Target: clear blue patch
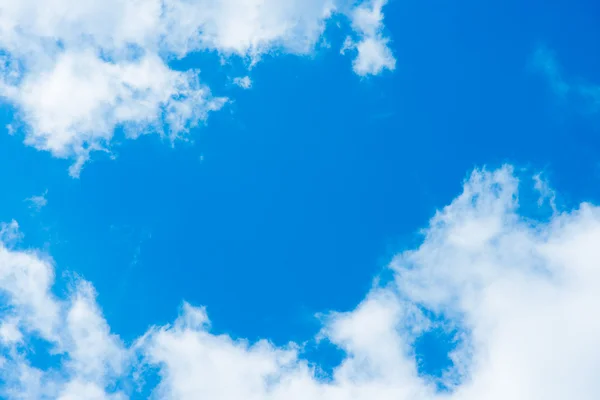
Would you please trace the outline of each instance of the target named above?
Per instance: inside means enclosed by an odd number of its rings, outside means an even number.
[[[65,360],[65,354],[56,352],[56,348],[55,345],[43,339],[36,336],[28,336],[24,345],[24,351],[26,352],[27,358],[31,366],[44,371],[52,369],[58,369]]]
[[[460,335],[458,330],[444,325],[438,325],[432,329],[421,334],[414,342],[414,350],[418,373],[422,378],[435,384],[436,388],[440,391],[451,391],[452,387],[461,382],[454,382],[455,376],[451,372],[454,367],[454,363],[450,356],[451,354],[461,343]]]
[[[316,343],[311,343],[306,346],[302,355],[301,358],[307,360],[310,366],[314,369],[316,378],[323,381],[331,381],[333,378],[333,372],[341,363],[344,359],[346,355],[344,351],[326,339]]]

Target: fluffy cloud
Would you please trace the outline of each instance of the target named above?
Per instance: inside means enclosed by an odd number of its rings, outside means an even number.
[[[382,26],[381,1],[357,3],[346,0],[113,0],[50,0],[41,5],[39,0],[0,0],[0,95],[14,105],[26,127],[26,143],[59,157],[76,159],[71,173],[76,176],[91,151],[108,149],[115,130],[123,127],[129,136],[157,131],[175,138],[205,119],[209,113],[222,107],[226,99],[213,96],[208,87],[200,82],[198,70],[181,71],[172,69],[168,61],[199,51],[217,52],[223,57],[241,56],[251,65],[257,63],[264,54],[280,52],[302,55],[310,53],[323,34],[327,20],[335,13],[348,15],[361,40],[357,45],[358,55],[355,70],[361,75],[379,73],[382,68],[390,68],[393,58],[380,33]]]
[[[111,384],[114,378],[123,373],[127,354],[118,337],[110,334],[109,329],[97,306],[93,287],[87,282],[75,279],[68,300],[58,300],[51,291],[54,279],[54,271],[51,260],[35,252],[11,250],[3,234],[3,243],[0,247],[0,288],[3,310],[0,332],[1,359],[0,376],[3,382],[3,397],[11,398],[64,399],[99,399],[110,398],[104,389]],[[56,370],[51,369],[43,371],[30,365],[27,359],[28,340],[34,336],[50,344],[52,353],[67,355]],[[19,226],[12,222],[11,228],[14,233]]]
[[[519,213],[518,180],[509,166],[495,171],[475,170],[466,182],[462,193],[445,208],[437,212],[424,232],[421,246],[397,255],[389,266],[395,278],[383,285],[376,284],[355,311],[327,313],[319,338],[332,342],[346,354],[329,379],[319,379],[315,367],[303,360],[300,347],[294,343],[278,348],[266,340],[253,343],[211,333],[207,310],[184,303],[179,317],[170,325],[152,327],[127,349],[109,329],[96,303],[92,285],[76,278],[69,296],[61,300],[52,295],[53,262],[37,253],[10,248],[6,238],[16,236],[17,224],[5,225],[0,255],[0,288],[6,312],[1,318],[3,396],[10,399],[25,398],[99,399],[128,398],[132,393],[117,389],[116,379],[134,380],[133,369],[143,376],[150,366],[158,368],[159,382],[152,390],[154,398],[166,399],[333,400],[407,399],[454,400],[497,399],[597,399],[600,393],[596,370],[600,367],[600,350],[597,345],[600,323],[592,314],[600,304],[600,248],[600,208],[585,203],[570,212],[554,213],[546,222],[534,221]],[[439,326],[458,332],[456,346],[449,356],[454,362],[440,378],[448,391],[438,391],[436,379],[418,373],[414,344],[421,335]],[[30,364],[26,340],[35,335],[52,344],[52,351],[63,356],[54,370],[40,370]]]
[[[245,76],[243,77],[237,77],[233,79],[233,83],[244,89],[250,89],[252,86],[252,82],[249,76]]]
[[[388,0],[370,0],[356,7],[351,14],[351,21],[353,28],[359,37],[357,42],[348,36],[341,51],[343,55],[348,50],[354,49],[357,54],[353,62],[353,68],[356,74],[362,76],[379,74],[385,69],[394,71],[395,67],[396,61],[388,45],[389,39],[383,35],[383,16],[382,9]]]

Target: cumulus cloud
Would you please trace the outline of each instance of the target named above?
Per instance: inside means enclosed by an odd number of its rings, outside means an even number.
[[[2,389],[4,398],[121,399],[133,395],[115,383],[117,379],[142,381],[148,367],[158,368],[158,385],[151,388],[153,398],[168,399],[334,400],[407,399],[454,400],[503,399],[597,399],[600,395],[597,373],[600,363],[600,350],[597,345],[600,323],[592,314],[600,304],[600,248],[600,208],[586,202],[571,211],[556,212],[544,223],[520,214],[519,195],[520,183],[509,165],[494,171],[475,170],[465,182],[462,193],[434,216],[422,234],[422,243],[416,248],[398,254],[388,266],[394,278],[385,284],[376,284],[355,310],[327,313],[319,338],[338,346],[346,354],[329,379],[320,379],[316,367],[303,360],[301,347],[293,343],[279,348],[266,340],[251,342],[212,333],[206,309],[184,303],[178,318],[170,325],[152,327],[127,348],[112,332],[102,316],[91,284],[76,278],[69,295],[61,300],[52,293],[53,261],[37,253],[0,245],[0,287],[5,310],[0,322]],[[421,375],[416,364],[415,344],[419,337],[438,326],[458,332],[455,347],[449,354],[452,363],[439,378]],[[63,355],[54,369],[44,371],[31,364],[25,341],[34,335],[51,343],[52,352]],[[440,392],[439,383],[448,389]]]
[[[237,77],[233,79],[233,83],[244,89],[250,89],[252,86],[252,82],[249,76],[245,76],[243,77]]]
[[[206,119],[209,113],[222,107],[227,99],[214,96],[207,85],[201,82],[199,71],[172,69],[170,61],[198,51],[216,52],[226,59],[234,56],[243,58],[250,65],[257,63],[263,55],[281,52],[302,55],[309,54],[322,37],[327,20],[335,13],[349,15],[361,39],[357,45],[361,67],[354,69],[361,74],[379,72],[382,64],[390,68],[389,52],[379,32],[382,27],[381,1],[357,3],[346,0],[158,0],[48,0],[41,6],[39,0],[0,0],[0,95],[15,106],[26,127],[26,143],[59,157],[75,159],[71,173],[76,176],[92,150],[108,150],[115,130],[123,128],[131,138],[145,132],[158,132],[175,138]],[[249,80],[243,77],[240,83],[247,86]],[[371,12],[373,17],[360,17]],[[370,18],[377,21],[360,22]]]
[[[126,352],[118,337],[110,334],[109,329],[97,306],[93,287],[85,281],[75,280],[68,299],[64,300],[57,299],[51,291],[54,279],[54,270],[51,259],[31,251],[19,251],[12,249],[4,242],[0,247],[0,291],[2,295],[3,312],[0,325],[0,345],[1,351],[0,378],[3,382],[2,397],[13,399],[29,398],[44,399],[93,399],[118,398],[104,392],[116,377],[124,372]],[[29,345],[27,339],[36,337],[49,343],[53,354],[66,355],[56,369],[42,370],[31,365],[27,358]]]
[[[371,0],[365,2],[354,9],[351,14],[351,22],[354,30],[358,36],[357,41],[348,36],[341,51],[343,55],[347,50],[356,50],[356,56],[353,62],[353,68],[356,74],[362,76],[379,74],[385,69],[392,71],[395,70],[396,60],[388,46],[389,40],[383,33],[383,17],[382,9],[388,0]]]
[[[570,78],[565,76],[561,68],[554,52],[549,48],[541,46],[534,53],[532,59],[532,66],[544,77],[552,91],[559,99],[567,102],[578,111],[587,114],[596,114],[600,112],[600,85]]]

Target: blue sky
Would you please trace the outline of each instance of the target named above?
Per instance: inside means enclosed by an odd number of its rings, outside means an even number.
[[[136,392],[134,361],[115,373],[80,372],[73,332],[47,334],[27,321],[28,309],[13,290],[18,274],[5,272],[6,322],[12,316],[25,339],[7,341],[2,350],[9,361],[28,368],[52,369],[62,377],[41,375],[39,382],[55,381],[55,392],[44,393],[4,372],[5,397],[16,398],[19,386],[27,398],[112,398],[92,395],[98,387],[103,396],[236,399],[239,394],[198,380],[198,387],[180,385],[211,368],[210,362],[181,371],[187,361],[167,357],[190,340],[186,332],[204,337],[201,310],[181,305],[206,306],[211,335],[226,334],[234,340],[269,340],[274,354],[292,342],[303,346],[292,369],[305,374],[303,360],[326,371],[342,390],[332,394],[315,383],[279,388],[268,396],[257,390],[252,399],[309,397],[322,399],[433,398],[446,389],[460,400],[486,393],[493,399],[574,395],[595,399],[599,389],[585,373],[600,363],[599,354],[587,355],[574,374],[581,384],[547,384],[560,368],[523,376],[511,389],[502,388],[505,370],[497,365],[525,365],[537,371],[536,356],[519,360],[519,346],[507,349],[501,335],[515,335],[513,319],[547,313],[585,314],[600,286],[593,242],[600,222],[597,211],[580,211],[580,202],[599,202],[600,102],[599,4],[589,1],[420,2],[411,0],[336,2],[330,16],[327,1],[275,3],[254,9],[258,16],[248,22],[230,10],[257,2],[229,0],[217,8],[206,2],[166,1],[174,8],[187,3],[208,20],[191,25],[196,35],[179,44],[184,28],[161,32],[160,43],[89,24],[99,3],[81,11],[67,0],[54,0],[47,20],[68,22],[48,28],[32,0],[20,8],[0,1],[0,7],[25,33],[4,29],[1,124],[7,127],[0,136],[0,221],[17,221],[23,237],[14,245],[8,224],[3,233],[6,271],[19,253],[42,260],[51,257],[56,282],[47,290],[69,310],[79,297],[83,281],[92,284],[98,297],[81,295],[119,341],[119,352],[130,354],[146,331],[151,345],[141,344],[143,358],[160,371]],[[569,320],[565,314],[549,343],[565,344],[555,365],[568,365],[579,352],[560,333]],[[540,286],[534,255],[559,283],[555,292],[526,297]],[[363,381],[360,359],[382,368],[382,381]],[[589,280],[587,303],[568,297],[578,291],[564,282]],[[502,324],[490,331],[480,308],[470,305],[474,295]],[[377,342],[393,348],[397,340],[403,357],[381,360]],[[151,3],[114,0],[115,7],[130,5],[141,14]],[[569,322],[582,334],[599,331],[577,320]],[[496,306],[489,288],[502,288],[503,306]],[[137,19],[120,23],[107,11],[108,27],[139,23]],[[545,334],[524,322],[523,337]],[[536,192],[533,177],[540,173],[546,188]],[[60,45],[47,44],[46,29],[52,29]],[[280,30],[279,19],[296,23],[291,31]],[[247,76],[250,88],[239,87],[233,79]],[[519,265],[519,280],[503,266]],[[183,128],[173,137],[173,120],[182,121]],[[392,340],[386,330],[389,322],[399,334]],[[464,282],[485,288],[473,294]],[[475,361],[485,353],[492,364]],[[417,378],[401,372],[415,367]],[[46,359],[46,350],[64,357]],[[165,99],[172,83],[178,92]],[[508,250],[514,259],[497,258]],[[117,47],[120,40],[135,51]],[[229,30],[241,26],[238,38]]]

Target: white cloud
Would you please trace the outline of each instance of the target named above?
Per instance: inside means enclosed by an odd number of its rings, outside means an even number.
[[[545,176],[540,173],[533,175],[534,185],[534,189],[539,193],[538,206],[543,206],[547,202],[555,213],[557,212],[556,201],[556,193],[551,187],[548,181]]]
[[[249,76],[245,76],[243,77],[237,77],[233,79],[233,83],[244,89],[250,89],[252,86],[252,82]]]
[[[206,118],[207,112],[219,109],[223,103],[222,99],[212,99],[207,88],[199,84],[193,70],[185,73],[170,70],[159,57],[148,55],[136,61],[109,62],[101,60],[94,52],[87,51],[79,53],[64,52],[57,58],[51,70],[25,76],[11,99],[20,105],[24,120],[30,128],[25,142],[60,157],[74,156],[85,159],[90,151],[105,148],[109,143],[116,127],[121,126],[126,128],[129,134],[134,136],[149,130],[161,130],[164,124],[170,136],[175,137],[189,127]]]
[[[384,286],[375,286],[354,311],[327,314],[320,336],[338,346],[346,355],[329,380],[318,379],[314,367],[302,360],[300,347],[293,343],[279,348],[265,340],[253,343],[211,333],[207,310],[184,303],[179,317],[172,325],[152,327],[127,350],[110,330],[100,311],[90,284],[78,279],[66,300],[57,299],[52,293],[53,270],[51,261],[36,253],[0,247],[0,289],[10,312],[1,317],[0,331],[4,360],[0,368],[8,383],[4,386],[5,398],[71,398],[84,399],[127,398],[129,393],[112,390],[114,379],[134,379],[129,375],[132,368],[143,376],[147,364],[159,368],[159,385],[154,390],[154,398],[169,399],[329,400],[412,399],[446,400],[507,399],[597,399],[600,393],[596,372],[600,366],[600,350],[597,345],[600,323],[593,315],[600,302],[600,248],[600,208],[585,203],[575,210],[554,214],[548,222],[537,222],[519,214],[518,180],[509,166],[493,171],[476,170],[465,183],[463,192],[448,206],[436,213],[423,233],[423,242],[416,249],[399,254],[389,266],[395,278]],[[455,365],[442,376],[450,392],[437,392],[434,379],[420,376],[415,363],[414,340],[440,323],[429,319],[431,314],[444,317],[444,324],[458,330],[463,339],[451,353]],[[58,371],[41,371],[30,364],[21,338],[35,334],[52,343],[54,349],[65,356]]]
[[[198,70],[177,71],[171,68],[168,61],[196,51],[214,51],[225,57],[240,56],[253,65],[264,55],[280,52],[302,55],[310,53],[321,39],[327,20],[335,13],[348,14],[361,39],[357,46],[359,54],[355,69],[359,74],[378,73],[383,68],[390,68],[390,53],[380,32],[382,26],[381,1],[357,3],[346,0],[161,0],[49,0],[42,3],[38,0],[0,0],[0,95],[14,104],[26,126],[26,143],[59,157],[76,159],[71,173],[76,176],[92,150],[109,149],[115,129],[123,128],[133,137],[147,131],[157,131],[175,138],[206,118],[209,113],[222,107],[226,100],[212,95],[208,87],[200,82]],[[250,81],[242,77],[244,86]]]
[[[194,2],[177,0],[166,0],[165,5],[167,10],[165,14],[166,24],[171,29],[175,28],[175,35],[171,31],[164,39],[165,45],[175,49],[176,53],[182,54],[194,49],[203,49],[216,50],[224,55],[235,54],[256,59],[266,52],[277,48],[296,54],[305,54],[311,51],[323,32],[326,19],[330,17],[339,2],[331,0],[289,0],[285,1],[273,0],[228,0],[217,2],[202,0]]]
[[[54,271],[51,260],[39,253],[9,249],[4,241],[0,245],[0,289],[3,311],[0,324],[0,350],[3,360],[0,370],[0,378],[3,382],[1,397],[12,399],[25,398],[48,399],[90,399],[113,398],[103,394],[118,374],[122,373],[126,353],[119,339],[111,334],[96,304],[94,291],[90,284],[76,279],[68,300],[57,299],[51,290],[54,279]],[[22,338],[37,337],[49,343],[52,353],[67,355],[58,370],[41,370],[28,363],[28,346]]]
[[[13,245],[21,239],[23,235],[19,230],[19,225],[17,221],[13,220],[9,223],[0,223],[0,242],[7,244]]]
[[[29,204],[29,208],[36,212],[42,211],[40,210],[47,205],[47,200],[46,196],[48,191],[44,191],[41,195],[38,195],[32,196],[24,200]]]
[[[357,53],[356,57],[353,62],[353,68],[356,74],[363,76],[380,74],[385,69],[393,71],[395,68],[396,60],[388,46],[389,40],[382,32],[384,26],[382,9],[388,0],[369,0],[353,9],[351,16],[351,20],[353,28],[359,37],[357,42],[353,41],[350,37],[347,37],[342,49],[342,54],[351,49],[355,49]]]
[[[22,342],[23,335],[22,334],[18,327],[18,318],[6,318],[0,325],[0,341],[5,345],[9,345]]]

